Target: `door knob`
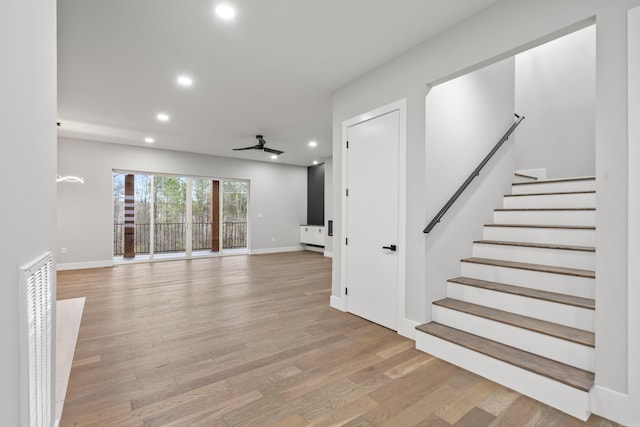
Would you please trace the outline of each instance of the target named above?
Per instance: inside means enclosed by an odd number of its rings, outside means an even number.
[[[397,246],[395,245],[391,245],[387,246],[384,246],[381,248],[386,249],[393,251],[394,253],[397,249]]]

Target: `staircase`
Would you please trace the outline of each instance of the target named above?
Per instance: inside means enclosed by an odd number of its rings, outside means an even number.
[[[584,421],[590,414],[589,392],[594,382],[595,275],[595,177],[542,180],[520,179],[512,187],[512,194],[504,197],[503,208],[494,210],[494,223],[484,226],[484,239],[473,242],[473,257],[461,260],[461,276],[447,280],[447,298],[432,302],[432,322],[417,327],[415,347],[556,408]]]

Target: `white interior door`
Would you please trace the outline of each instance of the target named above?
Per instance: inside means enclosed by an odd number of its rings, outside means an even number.
[[[398,246],[399,224],[399,174],[398,161],[399,157],[400,119],[398,110],[349,126],[347,133],[348,147],[346,151],[347,173],[346,185],[348,192],[346,199],[346,301],[347,311],[397,331],[398,267]]]

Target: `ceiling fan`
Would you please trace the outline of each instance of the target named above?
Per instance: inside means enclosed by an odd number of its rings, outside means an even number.
[[[285,152],[283,151],[277,150],[265,147],[266,142],[263,137],[262,135],[256,135],[256,138],[258,142],[258,144],[254,146],[252,146],[241,148],[236,148],[232,149],[235,151],[248,150],[261,150],[265,152],[270,153],[277,155],[283,154]]]

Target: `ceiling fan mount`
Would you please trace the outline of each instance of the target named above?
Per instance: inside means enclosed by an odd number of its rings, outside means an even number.
[[[264,139],[263,135],[255,135],[258,142],[255,146],[251,146],[239,148],[234,148],[233,151],[252,150],[259,150],[276,155],[284,154],[284,151],[269,148],[265,147],[266,143],[267,143]]]

